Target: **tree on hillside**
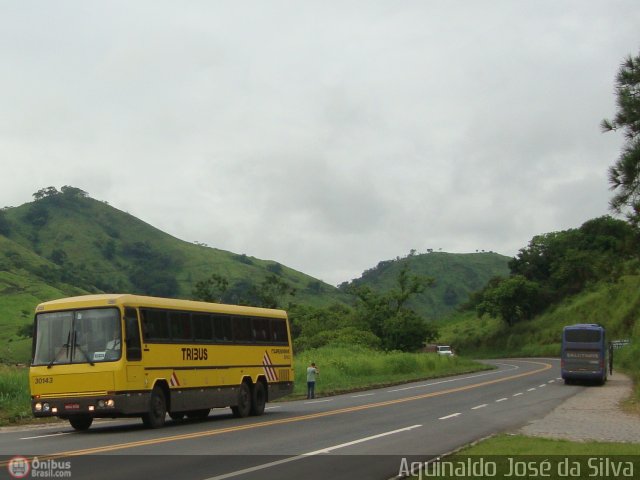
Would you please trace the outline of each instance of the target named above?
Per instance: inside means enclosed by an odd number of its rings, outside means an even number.
[[[192,292],[193,297],[197,300],[208,302],[222,302],[229,285],[228,280],[223,276],[213,273],[209,278],[196,282],[195,286]]]
[[[136,293],[166,297],[171,297],[178,293],[179,289],[179,285],[175,276],[175,272],[179,269],[179,261],[178,259],[153,248],[148,241],[125,244],[123,248],[123,254],[131,260],[131,266],[129,267],[128,276],[135,289]]]
[[[272,274],[267,276],[257,287],[254,287],[254,294],[259,300],[259,306],[266,308],[286,308],[285,302],[287,298],[295,296],[297,290],[287,282],[276,275]]]
[[[60,193],[67,197],[74,198],[86,198],[89,196],[87,192],[79,188],[66,185],[61,188]]]
[[[637,57],[628,56],[622,64],[616,78],[617,111],[613,120],[603,120],[601,124],[603,131],[613,131],[622,130],[626,141],[616,162],[609,170],[609,182],[615,193],[610,202],[611,209],[617,213],[624,213],[632,224],[640,225],[640,53]]]
[[[523,275],[515,275],[505,279],[500,279],[491,287],[484,290],[481,302],[476,307],[479,316],[486,314],[492,317],[504,320],[510,326],[520,321],[530,319],[541,310],[540,295],[540,287],[538,283],[527,280]]]
[[[50,187],[43,188],[34,193],[33,194],[34,200],[37,201],[47,198],[53,197],[59,194],[58,190],[53,186],[48,186]]]
[[[42,202],[36,201],[30,205],[26,213],[23,218],[29,224],[35,227],[40,228],[44,226],[48,223],[49,219],[49,211],[46,205]]]
[[[406,306],[409,299],[415,294],[420,293],[428,286],[432,286],[435,280],[410,274],[408,263],[404,263],[396,279],[398,286],[385,293],[374,292],[370,287],[352,285],[349,290],[359,299],[358,311],[357,316],[364,319],[370,330],[382,340],[383,347],[390,350],[395,349],[407,351],[415,350],[421,347],[423,343],[435,340],[438,335],[437,329]]]
[[[586,221],[580,228],[538,235],[531,240],[528,247],[520,249],[518,255],[509,262],[510,278],[493,278],[482,291],[473,294],[466,307],[475,309],[479,316],[485,314],[505,320],[509,325],[530,318],[544,309],[568,296],[577,294],[596,281],[616,279],[624,270],[624,263],[635,256],[640,248],[640,238],[637,230],[627,222],[607,216]]]
[[[6,236],[9,234],[11,230],[11,226],[8,219],[7,218],[4,210],[0,209],[0,234]]]

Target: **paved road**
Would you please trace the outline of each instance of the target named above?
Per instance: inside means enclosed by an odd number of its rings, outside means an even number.
[[[16,455],[28,457],[37,456],[42,469],[71,471],[71,478],[135,478],[236,479],[341,478],[388,479],[398,474],[402,460],[426,460],[493,433],[522,426],[531,420],[543,416],[567,398],[586,387],[564,385],[560,380],[558,361],[551,359],[512,359],[491,361],[496,370],[439,379],[307,401],[286,402],[269,404],[264,416],[244,419],[234,419],[228,409],[216,410],[204,421],[168,422],[164,429],[146,430],[138,419],[96,421],[89,431],[78,434],[65,424],[0,430],[0,454],[5,462],[0,467],[0,479],[7,475],[6,460]]]

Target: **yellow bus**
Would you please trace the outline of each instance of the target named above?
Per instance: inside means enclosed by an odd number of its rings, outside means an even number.
[[[164,425],[167,412],[172,419],[205,418],[214,407],[231,407],[234,416],[262,415],[266,402],[291,393],[293,388],[292,352],[290,332],[286,312],[279,310],[121,294],[102,294],[67,298],[42,303],[36,307],[30,378],[32,412],[37,417],[56,416],[68,420],[75,430],[87,430],[95,418],[141,417],[146,426],[156,428]]]

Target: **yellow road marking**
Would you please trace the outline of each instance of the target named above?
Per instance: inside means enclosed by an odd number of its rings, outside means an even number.
[[[310,420],[337,415],[398,404],[464,391],[539,373],[552,368],[552,364],[530,361],[525,362],[543,366],[540,368],[532,371],[510,376],[444,390],[397,399],[332,410],[282,419],[267,421],[205,431],[123,443],[56,453],[49,455],[37,456],[41,460],[74,456],[87,455],[157,444],[175,441],[199,438],[252,429]],[[8,465],[8,461],[0,462],[0,466]]]

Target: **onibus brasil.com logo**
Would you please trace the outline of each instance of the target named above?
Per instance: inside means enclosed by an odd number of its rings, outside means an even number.
[[[21,456],[16,456],[11,459],[7,465],[8,472],[14,478],[20,479],[25,478],[71,478],[71,461],[58,461],[54,459],[39,460],[36,456],[31,460]]]

